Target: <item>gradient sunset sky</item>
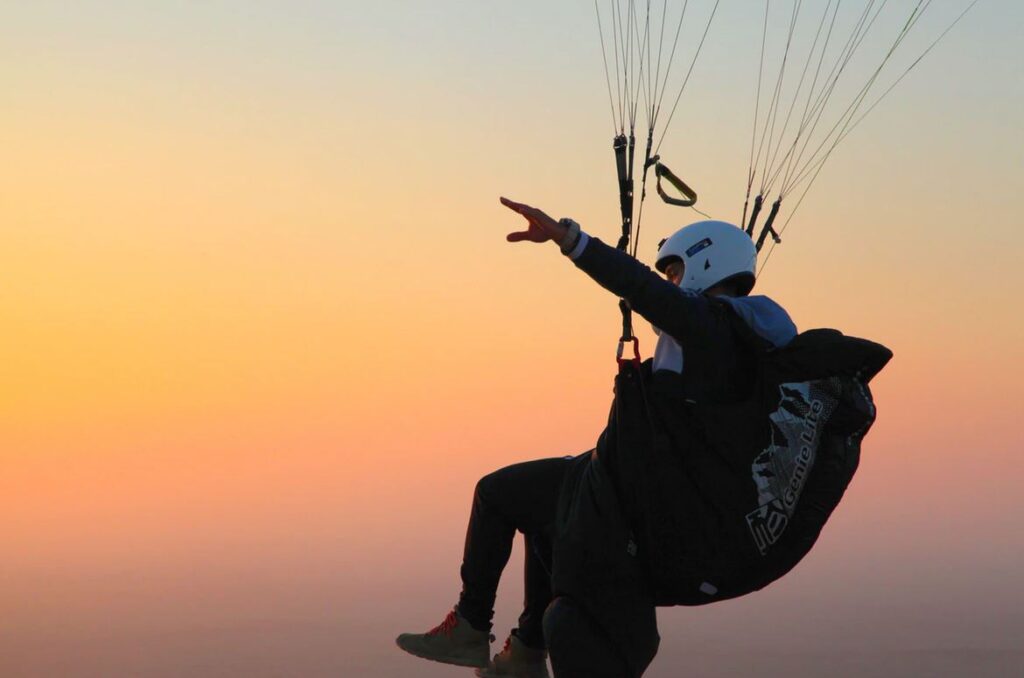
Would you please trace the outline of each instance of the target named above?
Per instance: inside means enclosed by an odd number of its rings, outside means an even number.
[[[610,405],[618,315],[616,302],[549,247],[504,242],[520,221],[497,203],[499,194],[535,204],[611,243],[618,232],[611,122],[592,3],[379,0],[375,2],[36,2],[0,6],[0,313],[5,379],[0,394],[0,677],[449,676],[462,670],[413,660],[393,647],[394,635],[435,626],[456,600],[465,523],[476,478],[510,462],[582,452],[596,441]],[[785,305],[801,329],[828,326],[889,345],[896,357],[873,385],[880,418],[865,442],[861,470],[812,554],[785,579],[755,595],[709,608],[661,610],[662,650],[647,676],[1024,676],[1024,459],[1024,323],[1020,272],[1024,266],[1024,3],[983,0],[838,149],[794,219],[757,288]],[[724,0],[661,154],[701,195],[700,207],[717,218],[739,220],[745,186],[763,3]],[[699,215],[651,200],[645,208],[639,255],[650,264],[657,241]],[[499,596],[495,632],[501,641],[519,613],[521,552],[518,543]],[[966,1],[936,0],[913,53],[949,24]],[[643,325],[640,346],[649,357],[654,335]],[[692,0],[697,17],[713,3]]]

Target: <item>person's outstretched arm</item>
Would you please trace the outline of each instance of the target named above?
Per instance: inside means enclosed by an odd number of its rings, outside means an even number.
[[[671,336],[682,345],[709,340],[710,329],[716,325],[710,314],[710,302],[703,296],[688,294],[631,256],[577,230],[558,222],[539,209],[501,197],[503,204],[527,219],[529,226],[526,231],[509,233],[507,240],[511,242],[527,241],[539,243],[551,241],[559,245],[563,252],[572,258],[575,264],[603,287],[619,297],[624,298],[637,313]]]

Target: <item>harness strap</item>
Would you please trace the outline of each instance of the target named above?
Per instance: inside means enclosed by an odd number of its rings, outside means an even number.
[[[776,244],[780,243],[781,239],[778,233],[773,229],[773,224],[781,206],[781,198],[779,198],[773,204],[770,212],[756,243],[756,251],[760,252],[769,233]]]
[[[623,133],[614,138],[613,145],[616,161],[620,198],[620,208],[622,220],[622,230],[620,238],[616,248],[627,253],[632,230],[633,198],[633,185],[632,170],[635,139],[631,135],[628,139]],[[624,342],[634,340],[632,328],[631,310],[625,300],[620,299],[619,306],[622,316],[622,332],[618,352],[617,359],[621,359],[622,347]]]
[[[763,205],[763,195],[759,194],[756,197],[749,221],[746,227],[746,234],[752,238],[753,236],[757,218],[758,217]]]

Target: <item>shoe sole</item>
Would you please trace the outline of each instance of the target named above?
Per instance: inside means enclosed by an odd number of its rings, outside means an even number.
[[[486,657],[483,661],[454,657],[447,657],[429,656],[405,647],[396,641],[396,646],[407,653],[416,657],[444,664],[475,668],[487,668],[489,661]]]

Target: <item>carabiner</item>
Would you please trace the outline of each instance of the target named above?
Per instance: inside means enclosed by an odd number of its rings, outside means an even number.
[[[619,339],[616,355],[617,362],[620,366],[625,362],[632,362],[639,367],[641,360],[639,350],[639,341],[637,337],[634,336],[629,339]],[[623,358],[624,349],[624,345],[627,341],[631,341],[633,345],[634,358]]]

